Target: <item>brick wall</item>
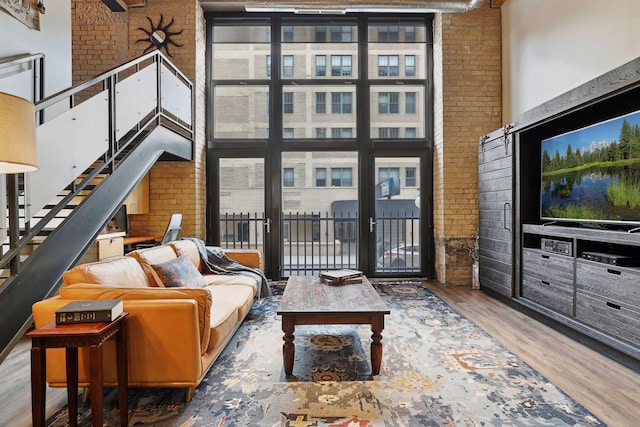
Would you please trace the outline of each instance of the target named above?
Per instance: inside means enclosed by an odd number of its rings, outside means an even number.
[[[434,157],[434,222],[436,253],[436,269],[438,280],[447,284],[469,284],[471,277],[471,261],[468,248],[474,244],[478,226],[478,144],[479,136],[501,127],[501,44],[500,9],[491,7],[486,1],[484,6],[472,12],[464,14],[438,14],[434,22],[434,52],[436,81],[434,118],[435,126]]]

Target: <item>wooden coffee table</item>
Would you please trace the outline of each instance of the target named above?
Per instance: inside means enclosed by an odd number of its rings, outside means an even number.
[[[372,375],[379,375],[382,358],[382,337],[381,333],[384,328],[384,315],[389,314],[389,310],[367,278],[363,276],[362,280],[352,281],[339,285],[328,284],[317,277],[291,276],[288,280],[277,314],[282,317],[282,328],[284,333],[283,356],[285,375],[292,375],[295,353],[294,342],[294,331],[296,325],[343,324],[370,324],[372,331],[371,354]]]

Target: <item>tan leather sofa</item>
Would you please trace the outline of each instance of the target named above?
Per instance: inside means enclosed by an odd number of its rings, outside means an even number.
[[[162,288],[152,266],[186,255],[202,273],[203,267],[196,245],[187,239],[156,247],[138,250],[117,259],[80,265],[66,272],[63,277],[64,283],[57,296],[35,303],[32,307],[36,328],[55,321],[55,311],[72,300],[114,299],[121,298],[129,315],[126,321],[129,383],[129,387],[166,387],[187,388],[186,400],[191,401],[196,388],[252,307],[259,284],[252,278],[241,275],[220,275],[202,274],[207,285],[201,288],[181,287]],[[47,349],[46,381],[53,387],[66,387],[65,355],[64,349]],[[117,386],[115,344],[110,341],[105,344],[104,369],[105,386]],[[225,250],[228,257],[246,266],[262,269],[262,254],[255,250]],[[88,349],[79,349],[79,386],[88,387],[89,370]]]

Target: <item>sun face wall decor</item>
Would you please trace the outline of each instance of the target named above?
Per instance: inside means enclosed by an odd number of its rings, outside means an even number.
[[[160,14],[160,19],[157,25],[154,24],[151,18],[146,17],[150,25],[150,30],[140,27],[137,29],[143,31],[148,37],[136,40],[136,43],[141,42],[148,42],[149,46],[144,49],[143,53],[146,53],[154,48],[160,50],[164,49],[165,53],[170,57],[173,57],[169,51],[169,45],[172,45],[176,47],[182,47],[182,44],[178,44],[172,40],[172,37],[176,36],[182,33],[183,30],[177,31],[171,31],[170,28],[174,22],[173,18],[167,24],[163,25],[163,21],[164,19],[162,14]]]

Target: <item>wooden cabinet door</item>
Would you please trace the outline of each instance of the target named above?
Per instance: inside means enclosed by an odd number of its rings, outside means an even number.
[[[489,289],[508,297],[513,297],[513,211],[513,136],[501,129],[481,139],[479,150],[479,264],[480,283],[481,289]]]

